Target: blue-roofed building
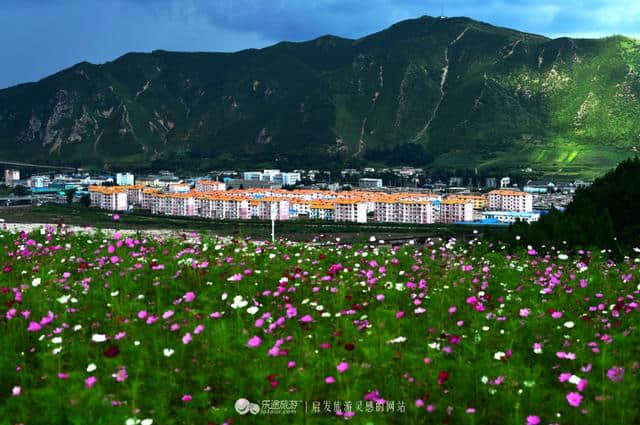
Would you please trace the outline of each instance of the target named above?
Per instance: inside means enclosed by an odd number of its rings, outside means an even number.
[[[483,220],[491,219],[492,220],[496,220],[501,223],[509,224],[514,223],[518,221],[524,221],[529,223],[534,222],[539,220],[541,214],[537,211],[526,212],[506,211],[483,211],[482,216]]]

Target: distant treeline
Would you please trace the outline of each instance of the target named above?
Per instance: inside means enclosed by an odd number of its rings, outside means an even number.
[[[568,246],[575,247],[597,247],[603,249],[610,249],[620,255],[631,248],[640,246],[640,159],[636,157],[624,161],[618,165],[616,169],[597,179],[590,187],[578,190],[573,199],[564,212],[553,210],[548,214],[541,217],[539,221],[530,225],[522,222],[517,223],[511,227],[508,233],[508,240],[517,245],[532,245],[538,247],[542,245]]]

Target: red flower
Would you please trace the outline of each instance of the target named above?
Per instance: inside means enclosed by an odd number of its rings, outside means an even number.
[[[111,358],[116,357],[119,353],[119,347],[116,345],[112,345],[105,349],[104,353],[104,356]]]
[[[437,381],[439,385],[443,385],[449,378],[449,372],[445,371],[441,371],[438,375],[438,379]]]

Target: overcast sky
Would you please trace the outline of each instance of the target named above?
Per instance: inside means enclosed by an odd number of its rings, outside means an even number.
[[[183,51],[234,51],[251,47],[263,47],[282,40],[301,41],[327,34],[356,38],[383,29],[400,20],[426,15],[440,16],[442,8],[446,16],[466,16],[493,24],[554,37],[562,36],[595,37],[617,34],[640,37],[640,0],[634,0],[0,0],[0,88],[36,80],[84,60],[94,63],[108,62],[129,51],[150,51],[156,49]]]

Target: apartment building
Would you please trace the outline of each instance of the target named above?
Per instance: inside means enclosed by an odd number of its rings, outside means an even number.
[[[352,199],[345,200],[335,200],[335,213],[334,217],[335,221],[339,222],[346,221],[348,222],[367,223],[367,203]]]
[[[127,191],[118,187],[89,186],[89,190],[91,202],[91,206],[111,211],[126,211],[128,208]]]
[[[200,192],[206,193],[207,192],[222,191],[226,191],[226,187],[225,183],[209,180],[198,180],[195,185],[195,191]]]
[[[529,193],[512,190],[499,189],[489,192],[488,197],[488,209],[492,211],[504,211],[527,212],[531,212],[533,209],[533,196]]]
[[[159,214],[173,216],[196,216],[197,212],[195,199],[192,194],[184,194],[180,193],[168,194],[163,194],[158,193],[152,197],[151,214]]]
[[[333,203],[325,201],[312,201],[309,206],[310,211],[309,216],[311,219],[328,220],[334,221],[335,217],[335,207]]]
[[[472,203],[475,210],[481,210],[486,209],[488,205],[488,201],[487,196],[482,195],[460,194],[451,194],[446,199],[463,201]]]
[[[129,186],[134,185],[134,182],[135,178],[133,174],[129,173],[117,173],[116,176],[116,184],[120,186]]]
[[[473,203],[460,200],[452,200],[446,199],[441,202],[440,215],[440,223],[449,224],[464,221],[468,222],[473,221]]]

